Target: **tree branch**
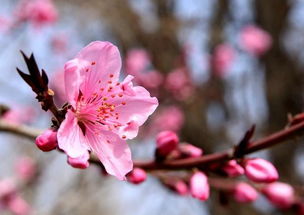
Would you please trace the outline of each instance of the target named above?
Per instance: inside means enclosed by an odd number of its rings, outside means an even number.
[[[0,132],[6,132],[18,135],[31,139],[31,140],[36,138],[41,132],[42,134],[42,130],[33,128],[28,126],[23,125],[15,124],[10,123],[4,120],[1,120],[0,118]]]
[[[160,163],[153,161],[135,161],[133,166],[149,170],[160,170],[165,169],[169,170],[191,168],[206,168],[210,167],[210,164],[223,162],[234,158],[234,148],[225,151],[202,156],[195,158],[189,158],[170,161],[166,161],[162,163]],[[244,154],[249,154],[260,150],[269,148],[273,146],[300,135],[304,132],[304,122],[301,122],[274,133],[268,136],[253,142],[249,143],[248,147],[244,150]],[[11,124],[5,121],[0,119],[0,132],[7,132],[22,136],[31,139],[35,139],[43,130],[33,128],[23,125],[19,125]],[[100,163],[97,157],[91,154],[90,162],[93,163],[98,164]]]

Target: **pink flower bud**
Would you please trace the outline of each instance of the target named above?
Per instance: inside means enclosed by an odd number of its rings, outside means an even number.
[[[294,201],[294,189],[289,185],[285,183],[278,182],[274,182],[265,186],[262,190],[262,192],[270,201],[273,204],[277,207],[283,209],[285,209],[291,207]]]
[[[222,168],[223,171],[230,177],[236,177],[244,174],[244,170],[242,166],[239,165],[236,161],[237,160],[231,160],[225,164]]]
[[[250,159],[245,162],[245,173],[248,179],[252,180],[253,182],[262,183],[270,183],[275,181],[279,178],[278,173],[275,167],[269,162],[263,159],[257,158],[253,159]]]
[[[36,166],[33,160],[29,157],[23,157],[19,159],[18,159],[15,165],[16,172],[19,178],[23,180],[28,180],[32,179],[36,172]]]
[[[235,186],[233,194],[234,195],[234,199],[238,202],[243,203],[247,203],[255,201],[258,197],[258,193],[257,192],[253,187],[246,183],[240,182],[242,183],[239,183]]]
[[[210,188],[208,182],[207,176],[202,172],[196,172],[191,176],[190,181],[190,191],[193,197],[199,199],[203,201],[207,200],[209,197],[209,192]]]
[[[203,154],[203,150],[197,147],[192,145],[193,144],[186,143],[184,144],[180,144],[178,147],[179,151],[186,157],[198,157],[202,155]]]
[[[178,144],[179,140],[178,136],[174,132],[170,131],[163,131],[158,134],[156,139],[157,149],[157,154],[161,156],[166,156],[176,148]]]
[[[127,176],[128,181],[134,184],[139,184],[145,181],[147,177],[147,175],[145,171],[143,169],[139,168],[134,168]]]
[[[88,161],[90,156],[88,152],[83,155],[79,157],[75,158],[69,157],[68,155],[68,161],[67,159],[68,165],[69,163],[72,167],[81,169],[85,169],[89,167],[89,161]]]
[[[57,132],[52,129],[48,129],[46,130],[36,138],[36,142],[35,142],[37,146],[40,150],[45,151],[45,152],[50,151],[56,148],[57,146]]]
[[[177,181],[174,185],[174,189],[179,195],[183,196],[188,194],[189,192],[188,186],[187,185],[184,181],[181,180]]]

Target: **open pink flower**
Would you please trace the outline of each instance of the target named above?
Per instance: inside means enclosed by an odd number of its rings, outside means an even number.
[[[131,81],[133,77],[128,75],[121,84],[118,80],[121,67],[121,60],[118,48],[108,42],[103,42],[97,41],[91,43],[79,52],[75,59],[71,60],[65,64],[65,80],[66,96],[72,107],[67,112],[65,118],[58,131],[58,143],[60,148],[66,152],[69,157],[74,158],[80,157],[89,151],[96,153],[108,173],[115,176],[121,180],[125,179],[125,175],[132,169],[131,151],[126,143],[126,139],[131,139],[137,136],[139,127],[147,120],[148,116],[152,114],[158,105],[157,99],[150,97],[149,92],[142,87],[138,86],[134,87]]]

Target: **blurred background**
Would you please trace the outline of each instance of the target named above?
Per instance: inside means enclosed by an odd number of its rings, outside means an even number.
[[[206,154],[230,148],[241,139],[245,131],[255,124],[257,129],[254,138],[262,137],[287,126],[288,114],[297,114],[303,111],[304,79],[303,65],[304,59],[304,0],[279,0],[275,1],[251,0],[61,0],[48,1],[50,6],[41,6],[37,16],[31,16],[27,12],[26,1],[8,0],[0,0],[0,103],[8,106],[15,113],[7,117],[15,123],[26,123],[36,128],[45,129],[51,125],[50,115],[43,112],[30,89],[16,73],[16,66],[26,71],[19,49],[28,54],[34,53],[39,66],[45,69],[49,77],[59,105],[64,104],[64,92],[62,71],[65,61],[73,58],[82,47],[95,40],[107,40],[118,46],[123,60],[122,77],[130,74],[135,76],[135,82],[143,86],[159,99],[160,106],[141,130],[137,138],[129,142],[132,148],[134,159],[152,159],[155,147],[155,135],[160,131],[169,129],[178,133],[181,140],[202,148]],[[239,204],[232,201],[224,206],[220,204],[218,192],[212,192],[211,198],[205,202],[178,195],[164,187],[159,181],[151,176],[146,182],[137,186],[119,181],[112,177],[105,177],[99,169],[93,165],[87,170],[72,169],[66,162],[66,156],[57,152],[43,153],[37,149],[32,140],[1,132],[0,137],[0,179],[16,176],[15,164],[23,157],[30,157],[34,162],[39,175],[25,186],[21,194],[35,214],[130,214],[134,215],[165,214],[282,214],[261,196],[254,204]],[[265,158],[274,163],[280,174],[280,180],[299,186],[303,185],[303,177],[304,167],[302,137],[253,155]],[[2,210],[1,214],[11,214]]]

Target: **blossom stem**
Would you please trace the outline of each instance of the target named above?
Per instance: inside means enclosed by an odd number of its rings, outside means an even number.
[[[208,168],[210,164],[223,162],[234,158],[233,153],[234,149],[233,148],[226,151],[222,152],[215,153],[195,158],[189,158],[158,163],[154,161],[140,162],[134,162],[134,166],[148,170],[163,169],[179,169],[199,167],[200,168]],[[250,143],[247,148],[244,152],[244,154],[249,154],[260,150],[265,149],[285,141],[301,134],[304,132],[304,122],[294,125],[280,131],[274,133],[268,136],[258,140]]]
[[[170,161],[161,162],[149,161],[134,161],[134,167],[138,167],[147,170],[170,170],[192,168],[206,168],[210,167],[210,164],[223,162],[234,158],[234,148],[221,152],[205,155],[195,158],[189,158]],[[244,152],[244,154],[248,154],[264,149],[266,149],[295,137],[301,135],[304,131],[304,122],[301,122],[274,133],[268,136],[255,141],[252,141]],[[11,124],[5,121],[0,119],[0,132],[7,132],[11,133],[32,139],[35,139],[43,130],[33,128],[23,125],[17,125]],[[96,164],[100,163],[97,157],[91,154],[90,162]]]

